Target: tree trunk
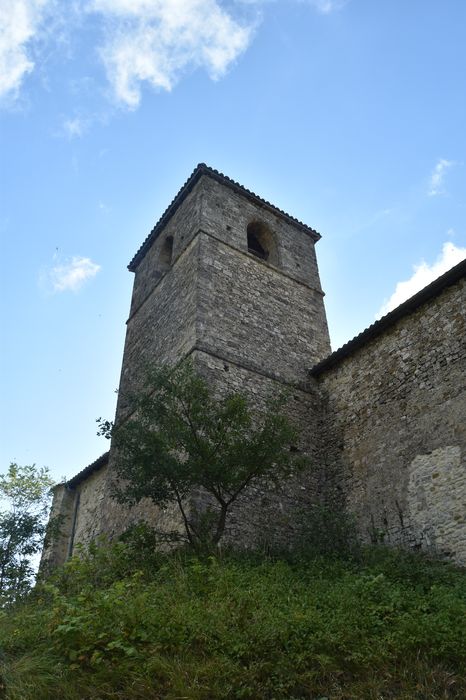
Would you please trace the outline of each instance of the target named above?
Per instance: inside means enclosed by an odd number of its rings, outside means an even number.
[[[212,541],[215,546],[218,544],[224,533],[228,508],[228,504],[222,504],[215,534]]]

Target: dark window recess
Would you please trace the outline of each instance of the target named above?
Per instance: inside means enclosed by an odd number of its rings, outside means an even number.
[[[277,248],[274,236],[267,225],[259,221],[252,221],[247,227],[247,242],[248,252],[253,255],[262,260],[267,261],[273,265],[278,265],[278,261]]]
[[[257,238],[253,233],[248,233],[248,252],[264,260],[267,260],[269,255],[268,251],[264,250],[264,249]]]
[[[159,264],[161,271],[167,270],[170,266],[172,261],[173,247],[173,237],[168,235],[164,242],[160,252],[159,260]]]

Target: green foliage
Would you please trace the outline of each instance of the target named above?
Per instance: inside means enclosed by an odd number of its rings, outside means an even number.
[[[61,592],[67,595],[77,594],[84,589],[93,589],[106,588],[115,581],[129,577],[136,572],[151,576],[165,556],[157,550],[158,540],[156,533],[147,523],[143,522],[131,527],[121,536],[120,540],[110,544],[106,537],[102,536],[85,547],[78,544],[76,548],[76,555],[67,561],[64,566],[55,570],[52,575],[48,577],[48,582],[58,587]]]
[[[324,557],[290,562],[242,554],[224,557],[200,557],[188,551],[144,556],[146,534],[131,534],[130,541],[97,547],[83,559],[73,558],[60,572],[36,589],[28,601],[0,619],[0,645],[4,653],[0,665],[7,700],[28,700],[112,698],[123,700],[154,698],[289,700],[327,698],[331,700],[421,700],[466,697],[466,637],[463,630],[466,611],[466,572],[419,557],[380,549],[361,551],[359,561]],[[130,567],[131,558],[139,552],[137,566]]]
[[[360,548],[358,541],[356,524],[352,516],[344,510],[336,511],[322,504],[310,504],[307,508],[297,514],[297,522],[299,529],[299,534],[291,554],[306,559],[321,556],[340,558],[353,558],[359,556]]]
[[[41,549],[45,532],[45,522],[48,509],[50,489],[53,483],[46,468],[38,468],[34,465],[22,466],[12,463],[6,474],[0,476],[0,606],[14,602],[29,590],[33,577],[32,557]]]
[[[230,394],[222,398],[214,397],[205,381],[195,373],[191,364],[186,362],[173,369],[155,368],[150,371],[145,382],[146,391],[126,397],[131,411],[131,418],[117,425],[100,421],[100,434],[111,437],[118,453],[117,472],[124,486],[117,488],[116,495],[120,501],[132,504],[147,496],[160,507],[175,502],[181,514],[187,541],[198,550],[215,547],[223,536],[228,513],[232,505],[244,490],[261,480],[278,481],[306,463],[290,451],[290,446],[296,442],[296,431],[280,410],[285,402],[283,397],[271,399],[262,413],[254,415],[245,397],[239,394]],[[199,487],[211,497],[211,507],[200,512],[186,507],[186,498]]]

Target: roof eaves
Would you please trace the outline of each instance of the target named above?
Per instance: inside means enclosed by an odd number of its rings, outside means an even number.
[[[102,455],[92,463],[86,467],[73,477],[65,483],[65,486],[72,489],[79,485],[83,480],[87,478],[93,473],[108,463],[109,457],[109,451]]]
[[[138,250],[128,265],[128,269],[134,272],[149,248],[160,232],[182,203],[186,197],[192,190],[203,174],[212,178],[243,196],[247,196],[251,200],[283,218],[304,231],[316,242],[321,238],[321,234],[294,217],[280,209],[222,173],[210,167],[203,163],[199,163],[191,175],[178,192]]]
[[[388,328],[392,326],[400,319],[414,312],[423,304],[457,282],[466,275],[466,260],[464,260],[400,305],[367,328],[330,355],[310,369],[310,375],[318,376],[335,365],[374,338],[380,335]]]

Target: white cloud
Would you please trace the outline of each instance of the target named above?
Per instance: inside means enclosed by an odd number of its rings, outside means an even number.
[[[428,192],[429,196],[435,196],[444,193],[443,185],[446,171],[454,165],[455,165],[455,162],[444,159],[439,159],[430,177],[429,186],[429,190]]]
[[[0,0],[0,99],[7,97],[16,98],[24,77],[34,69],[34,63],[30,54],[30,42],[37,34],[44,16],[44,12],[50,0]]]
[[[101,14],[105,21],[108,38],[100,52],[117,99],[133,110],[138,106],[141,96],[141,83],[146,82],[159,89],[170,90],[184,72],[191,68],[204,67],[212,79],[218,79],[225,73],[229,66],[248,46],[252,33],[252,26],[242,25],[223,9],[216,0],[91,0],[87,9]]]
[[[47,274],[47,281],[53,292],[74,291],[78,291],[87,280],[93,278],[102,267],[87,258],[79,256],[74,256],[67,262],[55,265]]]
[[[117,101],[134,110],[139,105],[143,83],[161,90],[170,90],[187,71],[203,68],[214,81],[221,78],[232,64],[247,48],[251,40],[265,0],[66,0],[0,0],[0,99],[16,100],[25,77],[35,69],[34,58],[41,46],[49,47],[52,41],[63,50],[68,45],[71,34],[83,28],[82,18],[90,13],[94,14],[103,26],[105,37],[99,51]],[[328,14],[341,8],[350,0],[302,0],[322,14]],[[63,133],[70,138],[79,137],[90,125],[76,118],[66,120],[63,125]],[[84,78],[83,85],[91,80]]]
[[[414,270],[412,275],[408,280],[397,283],[394,293],[391,296],[382,306],[375,318],[379,318],[395,308],[415,294],[447,271],[466,258],[466,248],[458,247],[450,241],[443,244],[442,252],[434,263],[431,266],[424,261],[414,266]]]

